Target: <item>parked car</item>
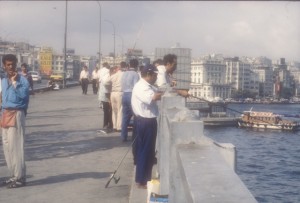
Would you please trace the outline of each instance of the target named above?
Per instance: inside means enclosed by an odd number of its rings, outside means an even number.
[[[42,79],[40,75],[37,71],[30,71],[27,73],[31,74],[32,78],[34,82],[41,83]]]

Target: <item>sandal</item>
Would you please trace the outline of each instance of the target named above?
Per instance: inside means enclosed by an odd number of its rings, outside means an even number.
[[[8,189],[9,187],[9,189],[22,187],[26,185],[26,182],[24,182],[16,180],[17,181],[14,181],[7,186]]]

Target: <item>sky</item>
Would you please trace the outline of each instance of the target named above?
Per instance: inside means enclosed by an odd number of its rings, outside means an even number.
[[[99,1],[101,8],[101,35],[100,34],[100,7],[97,1],[68,1],[67,24],[67,48],[73,48],[78,55],[96,55],[99,50],[99,40],[101,36],[101,54],[106,55],[114,50],[114,26],[115,28],[115,48],[116,54],[125,53],[127,49],[142,49],[145,55],[152,55],[156,48],[169,48],[179,43],[181,48],[191,48],[193,57],[198,57],[203,55],[215,53],[230,57],[239,56],[259,57],[264,56],[273,60],[284,58],[288,61],[300,61],[300,2],[294,1]],[[66,5],[66,1],[0,1],[0,36],[3,40],[18,41],[23,41],[36,46],[50,46],[59,53],[63,53],[64,41]]]

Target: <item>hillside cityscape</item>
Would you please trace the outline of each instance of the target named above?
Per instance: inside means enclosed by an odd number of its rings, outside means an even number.
[[[258,57],[242,56],[226,56],[214,53],[192,58],[192,50],[188,48],[181,48],[179,43],[172,47],[168,48],[156,48],[151,56],[143,54],[143,50],[137,49],[129,49],[124,53],[116,55],[112,53],[105,55],[85,56],[77,55],[75,49],[66,49],[66,65],[65,67],[64,50],[59,52],[51,47],[37,47],[25,42],[14,42],[0,39],[0,60],[6,54],[15,54],[18,59],[18,68],[23,63],[27,63],[30,70],[39,72],[44,79],[48,79],[52,73],[61,74],[65,73],[65,77],[70,80],[78,81],[79,75],[81,70],[84,65],[88,66],[90,72],[96,67],[102,67],[103,62],[107,62],[112,66],[117,66],[123,61],[128,63],[130,59],[135,58],[139,60],[140,66],[150,63],[157,59],[162,58],[165,54],[172,53],[177,55],[177,69],[174,75],[177,81],[177,88],[184,89],[189,89],[190,94],[194,96],[204,98],[212,101],[236,99],[258,99],[262,98],[266,99],[292,99],[297,100],[300,88],[300,61],[286,61],[284,57],[274,60],[269,59],[265,56]],[[1,63],[1,72],[3,72],[3,66]],[[101,57],[99,65],[99,56]]]

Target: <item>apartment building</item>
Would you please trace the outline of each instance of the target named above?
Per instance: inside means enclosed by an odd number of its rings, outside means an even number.
[[[194,59],[191,64],[191,82],[190,93],[195,96],[205,98],[209,100],[212,100],[216,98],[222,98],[224,99],[230,97],[231,93],[231,89],[230,84],[226,83],[225,77],[226,75],[226,65],[222,57],[218,57],[210,55],[199,59]]]
[[[241,91],[247,90],[251,91],[251,84],[250,84],[253,77],[251,74],[251,65],[248,63],[241,61],[240,61],[238,57],[233,57],[235,58],[225,58],[226,69],[226,73],[225,80],[226,84],[231,84],[232,88],[236,90],[243,90]]]
[[[258,66],[254,68],[253,67],[253,72],[255,72],[257,74],[259,83],[259,95],[264,97],[267,96],[273,96],[274,88],[274,82],[273,75],[274,73],[272,67],[266,66],[268,67],[262,66]]]

